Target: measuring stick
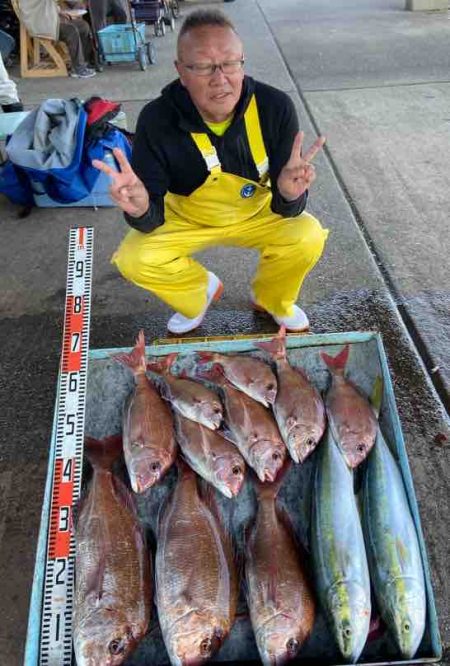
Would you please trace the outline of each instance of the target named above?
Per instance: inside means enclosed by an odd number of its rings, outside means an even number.
[[[94,229],[89,226],[70,229],[63,341],[56,409],[56,435],[45,573],[44,582],[39,666],[70,666],[72,662],[72,618],[74,594],[75,558],[75,542],[72,527],[73,508],[79,498],[81,487],[88,356]]]

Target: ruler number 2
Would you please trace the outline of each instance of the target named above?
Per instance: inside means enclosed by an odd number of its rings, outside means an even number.
[[[66,570],[66,566],[67,564],[66,559],[60,559],[56,560],[56,566],[60,567],[58,571],[56,571],[55,578],[55,585],[64,585],[65,581],[65,577],[61,578]]]

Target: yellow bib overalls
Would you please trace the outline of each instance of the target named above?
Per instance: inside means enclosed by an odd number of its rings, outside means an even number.
[[[304,279],[321,256],[328,231],[322,228],[317,219],[305,212],[294,218],[285,218],[271,211],[271,192],[268,185],[268,160],[261,131],[256,103],[253,95],[245,115],[245,123],[250,149],[261,180],[256,182],[222,171],[216,151],[207,134],[193,133],[192,138],[201,152],[209,171],[206,181],[188,197],[168,192],[165,197],[165,223],[149,234],[131,229],[112,258],[123,276],[139,286],[152,292],[176,311],[189,318],[197,317],[206,306],[207,270],[191,258],[192,254],[212,246],[223,245],[258,249],[261,254],[259,265],[252,285],[255,301],[270,313],[280,317],[290,315]]]

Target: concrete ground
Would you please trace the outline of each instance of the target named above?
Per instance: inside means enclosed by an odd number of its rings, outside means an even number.
[[[450,663],[449,487],[450,430],[447,409],[450,380],[448,232],[446,228],[448,205],[450,76],[449,25],[447,13],[405,12],[402,0],[239,0],[221,6],[234,20],[245,42],[248,73],[290,93],[310,143],[318,130],[327,136],[326,148],[316,161],[318,177],[311,193],[309,207],[331,231],[325,255],[305,285],[301,299],[310,316],[314,333],[376,329],[383,333],[427,544],[445,654],[442,663]],[[109,263],[109,257],[126,230],[120,213],[113,209],[35,209],[28,218],[18,219],[17,208],[2,199],[0,222],[1,319],[2,369],[0,463],[0,568],[2,582],[0,600],[0,664],[22,664],[30,590],[45,476],[61,341],[69,226],[84,224],[95,226],[95,247],[91,343],[92,348],[130,346],[139,328],[144,326],[148,340],[164,337],[168,309],[147,293],[124,282]],[[175,75],[172,66],[176,34],[157,40],[158,64],[141,73],[137,65],[117,64],[87,82],[71,79],[17,80],[21,97],[28,108],[49,97],[88,97],[94,93],[122,102],[132,130],[141,106]],[[223,278],[226,293],[197,332],[198,336],[276,331],[273,321],[249,311],[247,286],[256,263],[255,253],[217,248],[203,254],[203,261]],[[188,1],[182,5],[184,15],[197,5]]]

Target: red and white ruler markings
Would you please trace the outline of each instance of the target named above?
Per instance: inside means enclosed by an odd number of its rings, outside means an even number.
[[[88,359],[94,230],[90,226],[70,229],[63,342],[56,408],[56,435],[46,565],[44,583],[40,651],[40,666],[70,666],[72,662],[72,617],[74,593],[75,559],[75,543],[72,528],[72,511],[80,495],[81,485]]]

